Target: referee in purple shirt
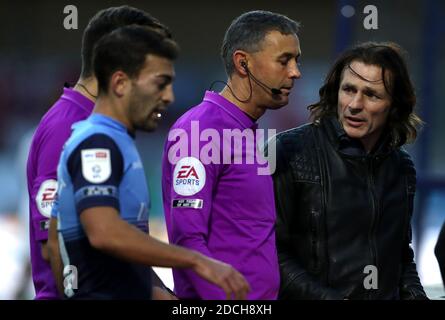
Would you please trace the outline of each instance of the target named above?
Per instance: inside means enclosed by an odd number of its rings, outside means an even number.
[[[234,20],[226,32],[222,47],[222,56],[229,79],[221,93],[207,91],[202,102],[185,113],[172,127],[164,149],[163,164],[163,197],[169,242],[196,250],[206,255],[230,264],[244,275],[252,288],[247,299],[277,299],[280,281],[274,231],[275,209],[272,179],[270,175],[259,175],[260,162],[254,150],[257,143],[257,120],[269,109],[279,109],[287,104],[294,81],[301,76],[298,66],[298,60],[301,54],[298,33],[299,24],[285,16],[265,11],[251,11],[243,14]],[[225,299],[225,294],[221,289],[201,279],[190,271],[173,269],[175,292],[180,299]],[[244,134],[243,140],[230,144],[226,134]]]
[[[57,188],[57,166],[63,145],[71,134],[71,127],[73,123],[86,119],[90,115],[95,102],[97,91],[97,82],[92,69],[92,55],[94,46],[101,37],[122,26],[133,24],[152,27],[170,35],[168,29],[152,16],[141,10],[127,6],[109,8],[98,12],[90,21],[83,34],[82,47],[82,69],[80,77],[74,88],[64,88],[63,94],[43,117],[34,134],[28,157],[27,168],[27,178],[29,198],[30,228],[30,243],[32,274],[37,299],[58,299],[59,295],[49,261],[50,255],[48,243],[48,230],[50,222],[50,215]],[[56,229],[56,219],[51,217],[51,224]],[[57,252],[51,258],[58,256],[58,248],[56,247],[51,250]]]

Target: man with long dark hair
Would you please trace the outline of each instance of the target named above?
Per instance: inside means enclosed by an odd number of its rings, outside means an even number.
[[[415,140],[421,121],[414,112],[416,97],[400,47],[393,43],[362,43],[348,50],[341,55],[330,70],[320,91],[320,101],[308,107],[312,115],[314,122],[278,134],[276,142],[277,160],[274,182],[277,210],[276,236],[281,276],[280,299],[426,299],[425,294],[417,274],[411,242],[411,219],[416,183],[416,172],[412,161],[402,146]]]

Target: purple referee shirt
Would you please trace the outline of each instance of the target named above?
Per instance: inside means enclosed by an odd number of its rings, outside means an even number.
[[[196,250],[208,256],[230,264],[245,276],[251,287],[248,299],[277,299],[279,287],[279,271],[275,240],[274,224],[276,215],[272,179],[270,175],[258,175],[257,169],[262,166],[258,161],[248,164],[246,160],[252,149],[247,142],[227,144],[230,139],[224,138],[224,131],[238,130],[238,132],[249,131],[254,133],[258,130],[255,122],[239,108],[217,93],[207,91],[203,102],[186,112],[171,128],[164,150],[162,179],[163,201],[169,239],[171,243]],[[226,299],[223,290],[201,278],[191,270],[173,269],[175,293],[182,299]],[[195,130],[198,124],[200,133]],[[236,157],[242,163],[235,162]],[[253,150],[257,142],[255,138]]]
[[[56,193],[57,185],[57,167],[60,155],[64,144],[71,134],[71,127],[73,123],[86,119],[90,115],[95,103],[78,92],[68,88],[64,88],[63,95],[50,109],[43,117],[34,134],[27,161],[27,179],[29,199],[30,225],[30,243],[32,274],[36,295],[35,299],[58,299],[58,293],[49,263],[44,260],[41,254],[41,246],[40,242],[48,240],[48,229],[51,210]]]

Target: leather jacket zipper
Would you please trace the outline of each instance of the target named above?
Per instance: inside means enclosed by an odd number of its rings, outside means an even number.
[[[319,219],[319,212],[315,210],[311,210],[311,232],[312,236],[311,245],[312,250],[311,250],[313,265],[313,270],[318,273],[319,271],[319,239],[319,229],[318,225]]]
[[[319,221],[323,221],[326,215],[326,208],[327,202],[325,190],[326,179],[325,166],[322,165],[321,159],[327,159],[328,157],[326,153],[324,148],[322,148],[317,143],[316,147],[316,151],[318,156],[318,166],[320,169],[321,198],[321,211],[317,212]],[[327,251],[326,248],[323,252],[319,252],[319,256],[317,262],[319,266],[323,265],[324,270],[328,270],[324,274],[324,280],[327,285],[330,286],[329,267],[329,260],[327,256]],[[312,133],[314,136],[315,140],[324,141],[320,134],[320,130],[316,130],[312,126]],[[321,241],[322,233],[322,228],[325,228],[325,225],[319,225],[320,229],[318,230],[319,242]]]

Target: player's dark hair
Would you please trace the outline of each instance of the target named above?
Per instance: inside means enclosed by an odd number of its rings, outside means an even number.
[[[175,41],[168,37],[163,33],[147,27],[132,25],[119,28],[100,39],[94,49],[93,58],[93,67],[98,83],[99,94],[108,92],[108,87],[110,79],[113,73],[119,70],[123,71],[131,78],[137,78],[141,70],[144,66],[147,54],[152,54],[172,60],[176,59],[179,49]]]
[[[133,24],[150,27],[164,32],[167,37],[172,37],[169,29],[155,18],[146,12],[136,8],[125,5],[124,6],[112,7],[102,10],[92,17],[83,33],[81,54],[82,62],[81,78],[87,78],[93,75],[92,59],[94,46],[103,36],[120,27]]]
[[[333,116],[337,117],[338,93],[342,77],[344,71],[352,62],[357,61],[365,64],[378,66],[382,68],[382,75],[385,88],[392,98],[392,103],[387,125],[391,135],[391,144],[395,147],[414,142],[417,136],[418,129],[422,124],[422,120],[418,117],[414,111],[416,103],[416,97],[414,88],[409,75],[402,48],[397,44],[390,42],[385,43],[366,42],[357,45],[345,51],[336,61],[328,73],[325,80],[324,84],[319,91],[320,101],[307,107],[314,121],[316,121],[327,116]]]
[[[251,53],[261,50],[261,44],[268,32],[277,31],[285,35],[293,34],[297,34],[299,30],[300,24],[283,15],[266,11],[257,10],[245,13],[233,20],[225,34],[221,49],[221,55],[229,78],[235,70],[233,59],[233,55],[236,50],[242,50]]]

